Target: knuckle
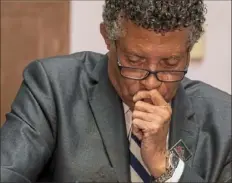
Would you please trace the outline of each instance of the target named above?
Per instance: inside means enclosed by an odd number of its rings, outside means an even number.
[[[167,111],[168,114],[167,114],[169,118],[171,117],[172,113],[172,109],[169,107]]]
[[[163,119],[164,123],[169,121],[170,120],[170,116],[168,115],[166,115]]]
[[[135,110],[132,114],[132,118],[136,118],[138,115],[138,111]]]
[[[160,124],[160,122],[161,124],[164,118],[164,116],[156,116],[157,122],[159,122],[155,124],[157,125]]]
[[[158,106],[153,105],[150,109],[154,112],[153,113],[159,112],[158,111]]]
[[[167,106],[164,111],[166,117],[167,115],[168,119],[172,114],[172,110],[170,106]]]
[[[137,101],[135,104],[135,108],[136,108],[142,105],[142,101]]]
[[[140,98],[144,96],[144,92],[143,91],[139,91],[137,94],[138,97]]]
[[[151,128],[151,132],[155,134],[156,133],[158,132],[160,128],[159,125],[155,125]]]
[[[138,123],[138,119],[133,119],[132,121],[132,125],[137,125]]]
[[[155,90],[151,90],[150,93],[150,95],[155,95],[157,91]]]
[[[132,129],[133,131],[138,129],[135,123],[132,123]]]

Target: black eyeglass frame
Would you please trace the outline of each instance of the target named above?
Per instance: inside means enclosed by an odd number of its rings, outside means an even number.
[[[122,66],[118,60],[118,66],[120,70],[120,74],[124,77],[129,79],[138,80],[143,80],[147,78],[151,74],[155,75],[155,76],[158,81],[165,82],[178,82],[184,79],[184,77],[188,71],[187,69],[185,70],[166,70],[152,71],[145,69],[134,68],[132,67]],[[177,80],[169,81],[160,79],[158,76],[158,73],[165,73],[163,72],[170,73],[171,75],[172,71],[174,73],[184,73],[183,77],[181,79]],[[147,73],[144,77],[140,78],[135,78],[126,76],[122,74],[122,70],[123,68],[128,69],[130,69],[140,71],[146,71]]]
[[[120,72],[121,75],[126,78],[136,80],[143,80],[150,76],[150,74],[151,74],[155,75],[156,79],[161,82],[171,83],[176,82],[182,81],[187,73],[188,71],[187,67],[185,70],[163,70],[155,71],[151,71],[147,69],[133,68],[135,67],[122,66],[120,62],[120,60],[118,54],[116,43],[115,41],[115,45],[117,57],[117,62],[118,60],[117,64],[119,68]],[[170,81],[168,81],[160,79],[159,80],[158,73],[165,73],[163,72],[170,73],[174,72],[177,73],[184,73],[182,78],[178,80]],[[140,71],[146,71],[147,73],[144,77],[140,78],[136,78],[125,76],[122,74],[122,70],[123,68],[128,69],[130,69]]]

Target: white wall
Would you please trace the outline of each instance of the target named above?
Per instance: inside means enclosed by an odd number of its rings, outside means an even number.
[[[71,45],[70,50],[71,48],[71,53],[79,51],[93,51],[102,53],[106,53],[108,49],[106,49],[102,38],[99,31],[99,25],[101,21],[102,23],[102,7],[104,3],[104,1],[102,0],[98,0],[100,1],[71,1]]]
[[[189,71],[187,76],[193,79],[196,79],[204,81],[225,91],[231,94],[231,1],[206,1],[208,9],[206,25],[206,50],[205,57],[203,61],[192,61]],[[103,40],[99,32],[99,24],[102,20],[101,13],[102,15],[102,6],[104,1],[71,1],[71,53],[79,51],[84,51],[89,50],[102,53],[107,53]]]
[[[190,69],[188,75],[191,78],[202,80],[223,90],[231,94],[231,1],[206,1],[208,11],[206,19],[207,19],[206,24],[206,35],[205,33],[206,44],[205,51],[206,51],[204,60],[202,62],[192,61]]]

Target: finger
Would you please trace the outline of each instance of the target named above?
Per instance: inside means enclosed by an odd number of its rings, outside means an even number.
[[[140,140],[142,140],[144,135],[144,133],[149,126],[145,123],[150,123],[148,122],[143,121],[145,120],[138,119],[134,119],[132,123],[132,131],[133,135],[134,135]],[[147,125],[144,125],[145,124]]]
[[[150,99],[151,97],[150,93],[148,92],[150,91],[140,91],[138,92],[134,95],[133,100],[135,102],[139,101],[143,99]]]
[[[168,104],[160,93],[155,89],[154,90],[146,91],[140,91],[134,95],[133,100],[135,102],[139,101],[140,100],[147,99],[151,99],[152,103],[155,105],[165,106],[168,105]]]
[[[134,135],[141,141],[143,137],[143,133],[142,130],[137,127],[138,126],[132,125],[132,131],[133,135]]]
[[[146,122],[153,122],[159,124],[163,124],[169,122],[171,120],[171,116],[172,112],[167,109],[167,107],[165,108],[158,106],[154,106],[154,111],[153,113],[149,113],[141,111],[136,110],[134,111],[133,111],[132,115],[132,119],[140,119],[145,121]]]
[[[154,123],[152,123],[145,121],[141,119],[135,118],[137,119],[133,119],[132,126],[133,128],[138,129],[137,131],[141,130],[139,131],[141,131],[143,135],[147,132],[154,130],[152,129],[157,129],[162,126],[162,125]]]
[[[141,101],[137,101],[135,104],[134,110],[136,110],[144,112],[151,113],[155,112],[155,106],[149,103]]]
[[[144,121],[145,120],[138,119],[134,119],[132,125],[132,132],[137,138],[141,139],[141,138],[143,139],[147,137],[149,137],[149,135],[154,134],[160,133],[164,135],[167,135],[168,130],[168,126],[169,126],[167,123],[165,124],[152,123]]]
[[[172,111],[171,106],[169,104],[165,106],[156,106],[149,103],[148,103],[141,101],[137,101],[135,104],[134,111],[139,111],[147,113],[152,113],[152,114],[157,116],[157,115],[162,117],[165,119],[162,121],[169,121],[171,117]],[[140,119],[144,119],[144,120],[146,119],[142,118]]]
[[[151,90],[150,92],[151,100],[152,100],[154,104],[161,106],[165,106],[169,105],[165,100],[161,94],[156,90]]]
[[[157,120],[155,116],[151,113],[144,112],[136,110],[134,111],[133,111],[132,115],[132,119],[140,119],[145,121],[150,122]]]
[[[165,105],[167,106],[155,106],[152,108],[154,111],[152,114],[156,116],[156,117],[159,116],[164,120],[161,121],[165,121],[170,120],[172,113],[172,109],[170,105]]]

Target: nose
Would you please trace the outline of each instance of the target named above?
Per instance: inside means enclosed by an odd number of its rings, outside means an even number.
[[[154,74],[150,74],[147,78],[141,81],[141,85],[142,83],[146,89],[149,90],[155,89],[159,88],[162,82],[158,80],[157,79],[155,75]]]

